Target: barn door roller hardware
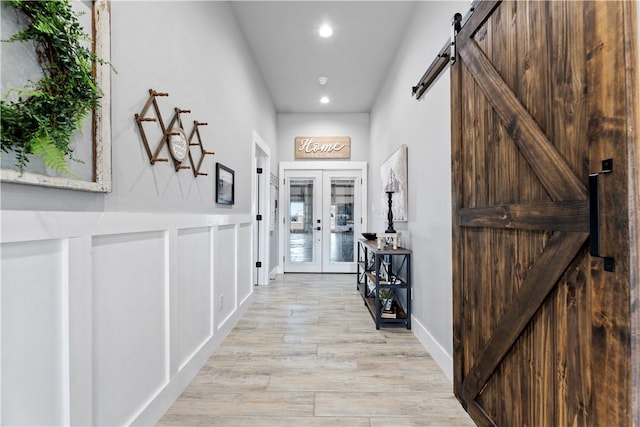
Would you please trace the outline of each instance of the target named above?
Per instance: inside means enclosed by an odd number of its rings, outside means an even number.
[[[453,65],[456,61],[456,39],[457,35],[461,29],[462,25],[462,16],[460,13],[456,13],[452,19],[451,26],[450,49],[450,64]]]
[[[589,174],[589,212],[590,210],[589,221],[590,233],[589,244],[590,256],[603,258],[604,264],[604,270],[611,272],[615,271],[615,260],[611,257],[602,256],[600,253],[600,205],[599,182],[599,176],[605,174],[612,173],[613,163],[612,159],[607,159],[602,161],[602,171],[598,173],[593,173]]]
[[[463,25],[463,18],[460,13],[456,13],[452,18],[451,27],[451,36],[440,50],[433,61],[419,81],[418,84],[412,87],[412,95],[419,100],[422,96],[432,85],[447,67],[447,65],[453,65],[456,60],[456,38]],[[473,5],[464,21],[466,21],[473,10]]]

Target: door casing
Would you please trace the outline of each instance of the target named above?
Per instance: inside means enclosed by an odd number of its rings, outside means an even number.
[[[269,225],[272,220],[271,215],[272,209],[269,194],[270,177],[271,173],[270,158],[270,148],[254,129],[252,136],[251,203],[251,209],[253,220],[252,242],[253,248],[252,276],[254,285],[269,285],[270,254],[271,240],[269,230]],[[256,177],[258,167],[262,167],[262,175],[258,186],[258,181]],[[263,215],[259,225],[256,218],[258,214]],[[260,268],[255,267],[258,261],[262,263]],[[257,202],[259,198],[260,204],[259,209]]]

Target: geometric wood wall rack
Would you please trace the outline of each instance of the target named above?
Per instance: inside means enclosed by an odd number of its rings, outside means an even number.
[[[174,108],[174,114],[166,127],[157,102],[157,97],[168,96],[168,93],[158,92],[149,88],[149,97],[140,112],[134,115],[142,140],[146,152],[152,165],[158,162],[168,162],[168,158],[160,157],[161,150],[166,144],[176,171],[183,169],[192,169],[195,177],[208,175],[200,171],[205,156],[215,153],[204,149],[198,127],[208,124],[194,120],[192,129],[188,137],[180,114],[189,114],[190,110]],[[160,140],[154,145],[152,151],[143,122],[153,122],[159,125],[161,132]],[[191,146],[199,146],[200,156],[197,165],[191,152]],[[183,164],[188,155],[191,166]],[[146,115],[153,105],[153,116]],[[193,141],[195,135],[197,141]]]

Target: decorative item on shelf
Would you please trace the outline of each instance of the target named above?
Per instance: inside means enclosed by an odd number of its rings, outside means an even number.
[[[398,248],[398,232],[392,233],[377,233],[377,248],[382,250],[384,246],[385,247],[389,246],[395,250],[399,249]]]
[[[381,283],[389,284],[390,282],[390,277],[389,273],[390,269],[390,265],[388,261],[383,258],[380,263],[379,276]]]
[[[367,291],[366,296],[369,297],[374,297],[375,295],[375,291],[376,287],[374,282],[372,280],[368,279],[367,280]]]
[[[208,124],[194,120],[193,128],[188,137],[182,121],[181,114],[189,114],[190,110],[174,108],[174,113],[168,125],[165,124],[157,102],[157,97],[166,97],[170,94],[149,89],[149,97],[142,109],[135,117],[145,150],[152,165],[158,162],[168,162],[168,158],[161,157],[160,154],[165,142],[167,146],[176,171],[183,169],[192,169],[195,177],[208,174],[200,171],[205,155],[212,155],[215,153],[204,149],[198,127]],[[162,136],[152,150],[143,123],[150,122],[158,123]],[[190,147],[195,145],[200,147],[201,156],[196,166]],[[146,115],[152,106],[154,118]],[[183,164],[188,155],[191,166]],[[195,136],[198,142],[194,142]]]
[[[386,319],[396,319],[397,317],[396,311],[396,307],[392,304],[389,309],[383,309],[383,310],[381,314],[381,318]]]
[[[390,173],[385,189],[388,197],[387,204],[388,202],[388,209],[387,218],[388,226],[384,233],[377,233],[377,243],[378,249],[382,249],[385,246],[391,246],[394,250],[398,248],[398,235],[393,226],[393,202],[392,197],[395,192],[398,191],[399,185],[393,173]]]
[[[396,318],[396,310],[394,305],[394,301],[393,292],[391,289],[383,289],[379,291],[379,296],[381,303],[381,318]]]
[[[370,240],[375,240],[376,238],[376,233],[367,232],[363,232],[362,235],[365,239]]]

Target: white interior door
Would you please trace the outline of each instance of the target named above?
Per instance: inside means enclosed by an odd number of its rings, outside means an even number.
[[[283,210],[285,221],[284,239],[285,243],[284,266],[284,272],[321,272],[322,262],[322,171],[285,171],[285,205]]]
[[[361,229],[361,174],[360,170],[346,171],[295,170],[297,171],[285,171],[285,193],[284,272],[355,272],[355,240]]]

